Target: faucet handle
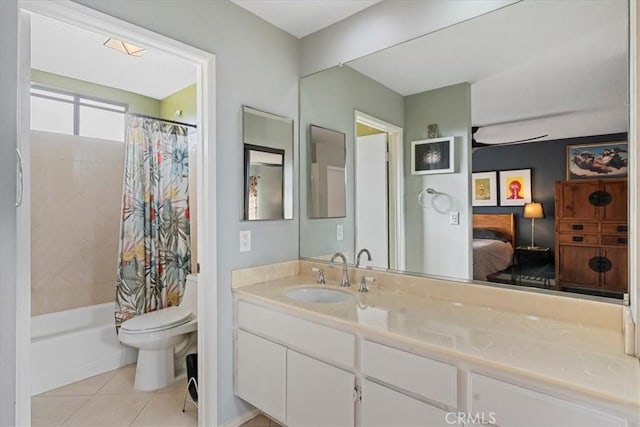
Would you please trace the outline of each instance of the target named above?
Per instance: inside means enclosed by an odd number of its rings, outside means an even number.
[[[368,292],[367,282],[373,283],[374,281],[375,283],[375,279],[374,277],[362,276],[360,283],[359,292]]]
[[[316,283],[320,284],[324,284],[326,283],[325,280],[324,273],[323,269],[315,267],[314,266],[311,270],[312,272],[317,273],[318,273],[318,278],[316,282]]]

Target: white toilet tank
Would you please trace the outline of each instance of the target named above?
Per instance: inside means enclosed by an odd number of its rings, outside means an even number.
[[[197,274],[189,274],[186,279],[184,292],[181,303],[180,302],[179,307],[184,308],[190,311],[197,317]]]

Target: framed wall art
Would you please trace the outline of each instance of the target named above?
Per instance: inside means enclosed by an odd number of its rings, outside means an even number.
[[[455,137],[438,138],[414,141],[411,142],[411,171],[412,175],[417,175],[447,173],[455,172]]]
[[[500,206],[523,206],[527,203],[530,203],[532,199],[531,194],[531,169],[522,169],[518,170],[507,170],[499,172],[500,198]]]
[[[472,206],[497,206],[498,197],[497,196],[497,182],[496,178],[497,174],[494,170],[490,172],[478,172],[472,174]]]
[[[590,179],[611,178],[620,178],[627,177],[628,173],[628,144],[625,142],[567,145],[566,168],[566,180]]]

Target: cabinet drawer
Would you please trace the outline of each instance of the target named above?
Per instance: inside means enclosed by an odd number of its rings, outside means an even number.
[[[559,243],[574,244],[581,244],[598,245],[598,234],[573,234],[558,234],[558,239]]]
[[[621,418],[524,388],[477,374],[472,374],[471,384],[472,394],[471,413],[484,413],[487,417],[492,413],[496,420],[496,424],[502,426],[537,426],[580,427],[595,426],[599,427],[612,426],[623,426],[627,423]]]
[[[242,301],[238,301],[237,319],[239,328],[279,341],[288,346],[323,360],[353,369],[355,361],[355,336],[347,333],[330,328],[269,309],[261,307]]]
[[[626,235],[602,235],[601,238],[601,243],[602,245],[613,246],[627,246],[628,242],[628,239]]]
[[[573,222],[561,221],[558,225],[558,232],[568,232],[591,233],[598,233],[598,223],[590,222],[575,221]]]
[[[373,427],[373,426],[390,427],[433,426],[457,425],[455,413],[449,413],[441,409],[432,406],[373,382],[365,380],[362,387],[362,426]]]
[[[457,369],[453,366],[386,346],[365,340],[362,349],[362,371],[364,375],[374,378],[394,386],[446,405],[453,408],[457,407]]]
[[[628,234],[628,227],[627,223],[601,223],[601,233],[606,234]]]

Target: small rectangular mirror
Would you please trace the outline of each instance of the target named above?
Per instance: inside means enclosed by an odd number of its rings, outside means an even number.
[[[310,188],[309,195],[310,203],[309,218],[333,218],[346,216],[346,176],[345,172],[346,158],[346,138],[344,133],[316,126],[311,124],[310,129],[310,169],[309,173],[310,179]]]
[[[293,120],[249,107],[243,105],[244,179],[244,220],[276,220],[293,218]]]

